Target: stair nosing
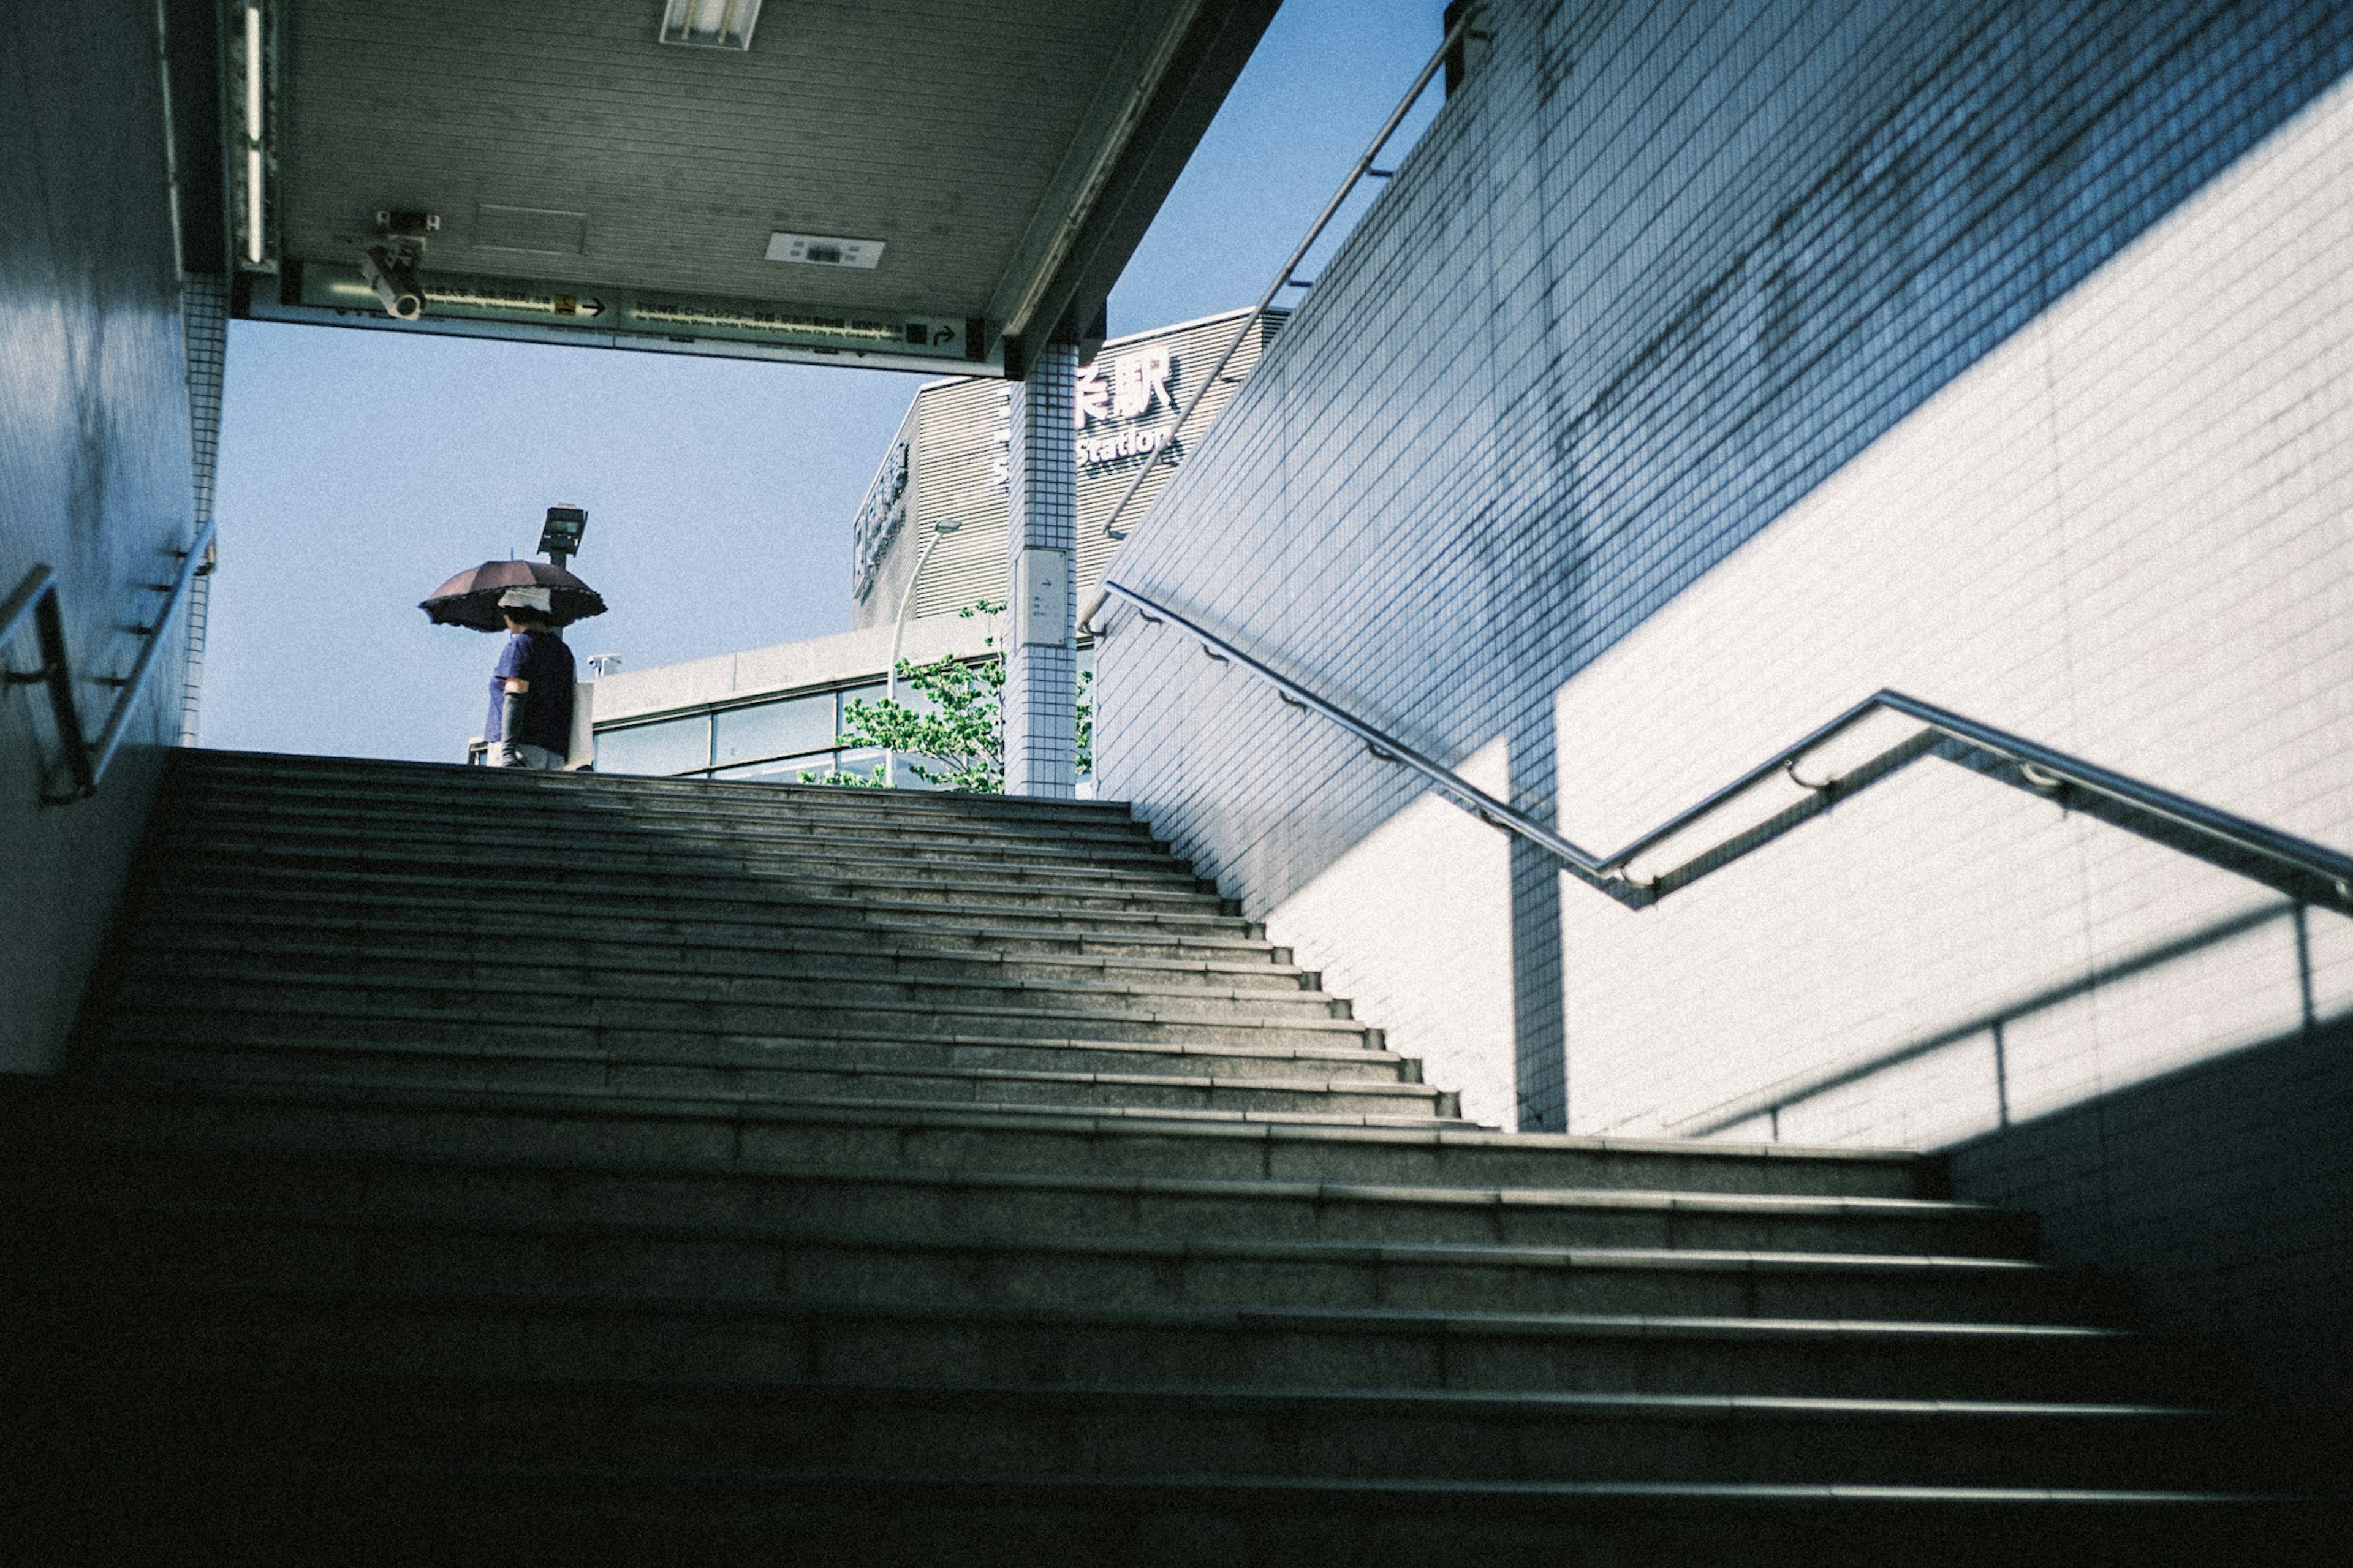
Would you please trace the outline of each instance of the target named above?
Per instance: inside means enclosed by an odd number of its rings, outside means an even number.
[[[950,1008],[927,1007],[910,1000],[733,999],[720,997],[647,996],[535,988],[531,979],[520,978],[505,984],[477,981],[439,989],[466,996],[545,997],[555,1006],[574,1002],[688,1008],[765,1008],[814,1012],[897,1014],[963,1019],[1032,1019],[1059,1024],[1114,1024],[1240,1031],[1282,1031],[1363,1036],[1373,1026],[1355,1018],[1305,1016],[1294,1019],[1200,1016],[1162,1013],[1148,1014],[1071,1008],[1029,1008],[965,1004]],[[456,1006],[422,1007],[364,999],[379,986],[338,987],[326,981],[273,976],[249,983],[240,994],[253,999],[223,1005],[183,1003],[178,1012],[220,1016],[350,1018],[417,1021],[465,1016]],[[744,1035],[755,1032],[667,1020],[622,1023],[554,1015],[533,1018],[480,1012],[473,1016],[480,1025],[628,1032]],[[269,1002],[296,989],[324,990],[355,995],[348,1007],[333,1012]],[[115,1014],[154,1011],[165,1004],[124,997],[117,1002]],[[1075,1034],[1033,1037],[1045,1043],[1082,1038]],[[125,982],[149,984],[133,972]]]
[[[807,984],[989,991],[1049,996],[1168,997],[1294,1006],[1331,1005],[1347,999],[1303,986],[1294,988],[1201,985],[1147,985],[1126,981],[1096,984],[1079,980],[880,973],[831,973],[807,968],[748,972],[682,970],[652,959],[600,961],[527,962],[534,974],[550,968],[580,971],[594,978],[608,974],[659,975],[681,982]],[[133,978],[151,972],[147,955],[157,951],[237,955],[215,972],[221,979],[252,974],[263,965],[254,954],[297,952],[339,961],[379,963],[453,963],[471,967],[515,967],[480,956],[459,958],[426,953],[385,958],[374,950],[355,951],[342,944],[271,942],[146,944],[130,972]],[[761,998],[735,996],[650,996],[584,988],[565,994],[620,996],[625,999],[760,1004]],[[335,982],[341,976],[308,972],[261,973],[260,978],[291,984]],[[418,976],[420,986],[449,990],[468,988],[475,978]],[[361,978],[359,984],[369,986],[400,982],[398,974]],[[842,950],[846,957],[865,956],[853,950]]]
[[[1402,1080],[1245,1078],[1211,1074],[1189,1075],[1130,1073],[1101,1070],[906,1064],[718,1061],[670,1058],[537,1052],[501,1047],[434,1050],[413,1044],[395,1047],[274,1043],[234,1043],[195,1046],[176,1041],[143,1047],[151,1051],[216,1055],[238,1051],[269,1054],[300,1052],[330,1059],[338,1055],[411,1057],[439,1063],[566,1062],[613,1067],[672,1067],[684,1069],[796,1072],[877,1079],[933,1078],[976,1082],[1029,1083],[1401,1098],[1437,1100],[1449,1092],[1429,1085]],[[113,1039],[109,1051],[136,1048]]]
[[[746,1180],[1082,1193],[1109,1196],[1265,1198],[1271,1201],[1423,1205],[1456,1209],[1586,1209],[1751,1217],[1971,1221],[2005,1216],[2000,1206],[1953,1199],[1699,1192],[1663,1188],[1461,1186],[1273,1177],[1115,1175],[925,1166],[818,1164],[753,1158],[724,1164],[659,1157],[610,1157],[431,1151],[331,1152],[299,1146],[242,1145],[233,1150],[206,1150],[209,1156],[312,1164],[335,1163],[538,1174],[561,1173],[674,1181],[733,1182]]]
[[[907,1231],[781,1222],[628,1219],[399,1213],[363,1209],[58,1194],[40,1202],[43,1212],[88,1211],[193,1221],[274,1225],[307,1229],[600,1241],[642,1241],[886,1252],[1177,1259],[1207,1261],[1671,1273],[1819,1278],[1823,1276],[1998,1280],[2052,1279],[2063,1271],[2037,1260],[1905,1253],[1831,1253],[1762,1248],[1601,1247],[1298,1237],[1163,1237],[1150,1234]]]
[[[1119,954],[1035,954],[939,946],[879,947],[846,944],[839,947],[796,947],[801,953],[863,956],[900,963],[959,963],[1000,968],[1034,964],[1077,968],[1131,969],[1145,973],[1268,974],[1290,980],[1316,973],[1293,964],[1166,959]],[[322,925],[316,919],[288,912],[248,910],[227,919],[208,917],[201,926],[190,926],[185,915],[140,915],[135,930],[179,939],[192,950],[252,951],[254,944],[222,933],[213,942],[185,940],[191,931],[211,935],[252,927],[285,927],[306,932],[388,931],[448,937],[451,929],[443,922],[387,918]],[[676,945],[699,951],[774,955],[779,949],[745,941],[711,942],[670,939],[662,942],[594,935],[584,940],[614,946]],[[351,944],[340,942],[281,944],[265,936],[264,942],[323,952],[340,952]],[[1285,991],[1286,987],[1229,986],[1235,994]],[[459,934],[484,937],[499,935],[506,929],[486,921],[484,931]],[[726,975],[734,972],[723,969],[690,972]],[[1236,943],[1263,949],[1271,943]],[[566,918],[576,921],[582,917],[576,910]],[[828,923],[819,929],[842,929]]]
[[[1423,1127],[1462,1126],[1458,1118],[1293,1110],[1087,1107],[1018,1102],[957,1102],[871,1096],[797,1096],[712,1090],[663,1092],[638,1089],[623,1093],[540,1085],[516,1089],[495,1085],[417,1085],[407,1080],[347,1076],[326,1081],[312,1075],[278,1076],[242,1073],[234,1079],[148,1072],[103,1079],[109,1086],[210,1092],[261,1091],[279,1094],[312,1089],[332,1089],[337,1105],[360,1105],[371,1092],[377,1100],[419,1100],[437,1094],[462,1103],[459,1108],[510,1114],[575,1114],[580,1111],[744,1123],[750,1120],[808,1120],[803,1113],[834,1110],[871,1111],[893,1123],[902,1112],[920,1113],[941,1106],[1002,1121],[1004,1125],[1041,1129],[1050,1119],[1119,1123],[1125,1131],[1141,1125],[1284,1125],[1418,1132]]]
[[[1165,1122],[1155,1131],[1249,1141],[1345,1142],[1520,1153],[1553,1151],[1737,1164],[1829,1163],[1835,1166],[1917,1168],[1925,1158],[1915,1151],[1844,1146],[1627,1138],[1600,1135],[1510,1132],[1434,1120],[1408,1126],[1303,1120],[1256,1112],[1221,1113],[1214,1119],[1147,1111],[1129,1116],[1092,1110],[954,1107],[909,1101],[884,1109],[842,1100],[749,1100],[470,1089],[460,1092],[417,1089],[407,1085],[359,1083],[328,1086],[304,1079],[184,1083],[83,1079],[71,1080],[77,1089],[97,1084],[102,1092],[133,1091],[148,1097],[214,1096],[248,1101],[263,1098],[342,1104],[360,1109],[437,1101],[435,1108],[522,1114],[642,1116],[742,1123],[750,1112],[768,1112],[765,1120],[847,1121],[885,1126],[926,1123],[945,1127],[1087,1132],[1134,1132],[1138,1123]]]

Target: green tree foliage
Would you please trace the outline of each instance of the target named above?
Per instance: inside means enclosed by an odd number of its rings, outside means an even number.
[[[839,746],[883,749],[899,753],[898,765],[902,771],[934,787],[970,793],[1004,793],[1002,691],[1006,677],[1002,654],[994,653],[969,665],[951,656],[921,667],[902,658],[896,667],[899,681],[928,700],[929,711],[892,700],[851,700],[844,704]],[[1092,771],[1091,671],[1081,674],[1077,688],[1076,742],[1078,772],[1082,774]],[[801,773],[801,781],[854,787],[886,787],[880,764],[871,772]],[[966,618],[1000,613],[1005,605],[982,600],[958,612]]]

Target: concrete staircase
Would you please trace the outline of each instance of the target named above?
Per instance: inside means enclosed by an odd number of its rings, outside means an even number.
[[[1479,1128],[1117,805],[509,773],[424,765],[177,752],[69,1073],[0,1093],[11,1407],[0,1447],[13,1511],[68,1560],[412,1561],[426,1551],[514,1559],[797,1563],[1580,1563],[2326,1562],[2343,1523],[2228,1405],[2231,1366],[2215,1349],[2136,1334],[2123,1288],[2043,1267],[2030,1218],[1940,1200],[1936,1162],[1890,1153],[1506,1135]]]

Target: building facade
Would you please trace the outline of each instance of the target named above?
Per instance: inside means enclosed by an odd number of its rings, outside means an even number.
[[[1005,598],[1009,383],[967,376],[930,384],[920,389],[857,515],[852,593],[852,625],[860,627],[892,622],[925,546],[939,539],[908,611],[910,618],[951,614],[976,601]],[[1141,468],[1153,470],[1122,515],[1121,527],[1143,515],[1168,482],[1189,447],[1200,444],[1282,325],[1284,312],[1271,311],[1254,324],[1238,310],[1109,341],[1079,370],[1072,390],[1072,432],[1080,542],[1076,567],[1080,599],[1092,592],[1114,548],[1103,529]],[[1234,351],[1205,394],[1199,386],[1230,348]],[[1180,433],[1179,416],[1198,392],[1201,400]]]
[[[2345,265],[2353,203],[2353,13],[2316,0],[1909,6],[1498,1],[1486,52],[1111,574],[1591,847],[1620,845],[1881,688],[1894,688],[2324,844],[2353,844],[2353,283]],[[1422,789],[1419,778],[1168,628],[1118,610],[1098,616],[1099,777],[1484,1118],[1538,1131],[1916,1145],[1947,1150],[1962,1193],[2042,1210],[2056,1257],[2134,1270],[2160,1321],[2247,1333],[2283,1389],[2348,1378],[2353,1190],[2353,921],[1958,769],[1926,761],[1651,910],[1627,910]]]
[[[882,696],[895,624],[904,616],[902,656],[916,663],[991,658],[1004,633],[1001,616],[962,616],[966,606],[1006,600],[1008,382],[966,376],[926,384],[918,390],[855,516],[850,633],[605,677],[594,684],[598,771],[733,779],[873,771],[881,753],[836,744],[845,702]],[[1205,437],[1282,326],[1283,313],[1233,311],[1108,341],[1073,380],[1071,429],[1080,531],[1077,594],[1092,594],[1114,547],[1103,531],[1141,469],[1153,468],[1123,517],[1142,518],[1190,448]],[[1081,642],[1079,670],[1092,670],[1092,646]],[[1179,430],[1180,417],[1198,391],[1201,399]]]

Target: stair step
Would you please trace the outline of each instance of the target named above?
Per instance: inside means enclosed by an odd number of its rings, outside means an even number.
[[[1134,930],[1222,934],[1246,941],[1250,926],[1206,893],[1141,897],[1097,893],[1091,888],[955,890],[907,881],[731,878],[604,877],[591,868],[553,870],[530,881],[503,884],[506,903],[544,912],[552,900],[599,912],[649,918],[765,920],[772,910],[796,910],[859,923],[991,925],[1120,934]],[[152,891],[158,899],[232,910],[249,905],[308,908],[316,903],[322,880],[331,883],[336,904],[364,909],[424,892],[427,902],[475,902],[478,893],[448,876],[425,870],[341,866],[299,867],[183,861],[153,878]]]
[[[480,1466],[438,1453],[401,1464],[343,1465],[334,1432],[260,1418],[256,1408],[336,1412],[430,1400],[294,1384],[213,1381],[153,1390],[138,1437],[97,1431],[46,1446],[42,1479],[72,1497],[100,1473],[141,1498],[140,1511],[88,1516],[94,1561],[233,1559],[255,1538],[286,1547],[291,1562],[477,1560],[571,1563],[610,1557],[615,1541],[659,1541],[665,1560],[766,1563],[787,1541],[796,1568],[864,1568],[887,1562],[994,1568],[1081,1560],[1223,1568],[1236,1563],[1380,1563],[1387,1567],[1738,1564],[1744,1568],[1969,1568],[2064,1563],[2071,1568],[2147,1568],[2150,1563],[2232,1563],[2236,1568],[2299,1568],[2340,1560],[2352,1535],[2342,1506],[2323,1499],[2205,1489],[1460,1479],[1431,1476],[1389,1479],[1169,1472],[1116,1477],[1017,1468],[1009,1462],[957,1468],[524,1463]],[[255,1411],[253,1440],[191,1451],[186,1408]],[[273,1500],[287,1492],[304,1500],[299,1511]]]
[[[1102,1387],[1145,1382],[1171,1385],[1417,1391],[1564,1392],[2146,1403],[2187,1392],[2219,1396],[2228,1388],[2227,1360],[2209,1346],[2096,1328],[1996,1322],[1861,1321],[1359,1308],[868,1302],[459,1286],[431,1290],[351,1285],[147,1282],[111,1276],[18,1281],[9,1300],[22,1325],[69,1321],[120,1354],[133,1353],[139,1322],[162,1332],[158,1302],[176,1303],[182,1352],[227,1364],[262,1352],[273,1364],[316,1373],[676,1378],[752,1386],[855,1378],[886,1367],[897,1380],[952,1386],[1022,1384]]]
[[[1038,1228],[1176,1237],[1289,1239],[1555,1247],[1672,1247],[2032,1258],[2032,1226],[2006,1212],[1936,1200],[1601,1190],[1544,1190],[1236,1178],[1048,1174],[976,1170],[530,1156],[311,1153],[258,1148],[115,1150],[100,1158],[25,1163],[10,1179],[22,1188],[128,1200],[149,1194],[260,1207],[311,1200],[344,1209],[433,1217],[570,1222],[601,1217],[722,1224],[811,1222],[840,1227],[870,1223],[897,1232]]]
[[[800,901],[825,899],[989,910],[1038,905],[1058,913],[1114,913],[1216,916],[1225,911],[1216,893],[1186,885],[1136,886],[1081,877],[1018,872],[979,877],[913,864],[846,868],[820,858],[768,868],[683,861],[655,855],[602,858],[596,861],[518,856],[506,859],[470,856],[463,866],[467,877],[548,898],[584,899],[613,897],[665,900],[770,894]],[[432,877],[405,855],[348,851],[216,852],[209,849],[174,858],[173,883],[191,886],[225,881],[262,893],[329,879],[348,888],[381,879],[395,884]]]
[[[342,921],[295,910],[185,912],[134,918],[126,930],[137,954],[372,955],[379,960],[413,962],[472,961],[494,954],[511,963],[613,969],[645,968],[673,974],[760,976],[807,973],[813,964],[855,960],[860,973],[896,973],[1085,986],[1101,993],[1129,988],[1185,994],[1201,988],[1240,994],[1319,990],[1316,974],[1274,960],[1264,944],[1251,944],[1241,955],[1180,958],[1017,952],[990,948],[877,942],[877,931],[828,921],[735,928],[711,925],[690,940],[677,930],[607,934],[607,923],[569,910],[561,934],[524,930],[504,912],[465,906],[427,920],[386,912]]]
[[[886,1032],[923,1039],[969,1031],[1043,1040],[1098,1039],[1174,1044],[1362,1045],[1375,1037],[1361,1022],[1330,1017],[1221,1017],[1187,1012],[969,1005],[944,1011],[913,1001],[776,1002],[539,992],[528,974],[423,993],[395,985],[339,985],[290,977],[236,981],[208,977],[158,981],[134,971],[121,980],[110,1030],[151,1040],[342,1039],[386,1045],[407,1039],[468,1040],[492,1029],[519,1043],[557,1046],[678,1034],[776,1037]]]
[[[1881,1320],[1909,1317],[1978,1322],[2049,1321],[2061,1310],[2094,1322],[2112,1321],[2118,1307],[2086,1281],[2061,1292],[2050,1269],[2030,1261],[1977,1257],[1634,1247],[1576,1247],[1008,1231],[988,1234],[790,1222],[720,1224],[606,1218],[527,1221],[493,1215],[426,1216],[334,1211],[316,1204],[262,1209],[57,1196],[29,1201],[4,1223],[17,1269],[191,1280],[446,1289],[460,1286],[671,1292],[690,1285],[713,1294],[839,1300],[1223,1304]]]
[[[786,803],[797,809],[854,814],[884,809],[911,817],[1010,822],[1033,826],[1112,822],[1135,824],[1125,802],[1042,798],[947,792],[852,792],[838,786],[666,778],[638,775],[526,772],[436,763],[206,750],[180,766],[175,786],[243,783],[271,794],[295,794],[309,789],[348,799],[384,790],[412,801],[444,793],[460,798],[525,798],[547,795],[681,804],[689,807]]]
[[[867,954],[779,954],[758,972],[682,972],[656,954],[626,953],[593,963],[560,937],[512,942],[486,935],[475,953],[465,955],[386,953],[339,942],[181,942],[144,944],[130,967],[141,980],[164,985],[307,984],[474,992],[533,986],[569,1005],[591,996],[834,1005],[910,1003],[947,1013],[971,1007],[1070,1007],[1093,1013],[1115,1006],[1145,1018],[1168,1010],[1187,1018],[1347,1017],[1349,1003],[1317,991],[1210,985],[1164,985],[1132,980],[1066,981],[881,969]]]
[[[1011,850],[984,852],[867,839],[814,837],[776,843],[646,833],[574,836],[568,824],[554,842],[545,825],[519,825],[506,831],[481,825],[431,834],[399,834],[363,819],[341,829],[309,827],[291,833],[262,825],[233,826],[207,821],[203,826],[164,830],[156,841],[161,851],[194,860],[227,858],[296,866],[457,863],[477,877],[533,878],[551,864],[591,864],[607,872],[649,871],[665,877],[749,873],[779,877],[849,874],[993,887],[1087,886],[1102,889],[1214,895],[1215,889],[1165,857],[1138,856],[1133,864],[1110,864],[1098,858],[1029,857]]]
[[[140,1147],[160,1142],[228,1149],[260,1142],[275,1149],[384,1154],[415,1152],[594,1159],[615,1157],[762,1162],[1079,1174],[1268,1178],[1540,1189],[1627,1189],[1915,1197],[1939,1191],[1942,1167],[1910,1152],[1585,1138],[1262,1116],[1086,1113],[636,1097],[441,1091],[375,1085],[0,1081],[0,1111],[15,1142],[28,1147]]]
[[[568,853],[648,844],[697,850],[847,848],[860,854],[917,855],[944,861],[1097,864],[1166,875],[1175,868],[1166,848],[1134,823],[1097,828],[1059,827],[1050,836],[1002,825],[910,822],[887,810],[858,816],[791,815],[774,810],[708,810],[584,809],[577,802],[565,812],[561,840]],[[531,844],[544,851],[549,842],[545,813],[533,810],[484,811],[478,802],[414,802],[397,794],[363,802],[344,797],[290,797],[277,792],[181,789],[172,796],[177,810],[167,835],[200,811],[203,826],[187,834],[187,841],[205,842],[215,834],[292,843],[332,843],[360,838],[438,847],[477,837]]]
[[[219,1077],[347,1079],[356,1075],[375,1082],[414,1082],[443,1089],[484,1088],[797,1100],[854,1099],[976,1104],[1313,1113],[1337,1110],[1393,1117],[1454,1116],[1452,1093],[1417,1083],[1228,1075],[1035,1069],[811,1060],[724,1064],[572,1052],[508,1052],[488,1047],[432,1052],[411,1047],[368,1049],[330,1045],[268,1049],[226,1045],[194,1050],[184,1045],[142,1049],[114,1042],[106,1048],[106,1071],[160,1079]]]
[[[651,896],[565,907],[565,927],[614,941],[658,939],[775,947],[813,929],[828,938],[860,937],[914,950],[1024,956],[1031,953],[1282,966],[1289,962],[1238,917],[1065,913],[1016,909],[963,912],[925,905],[772,898],[764,887],[759,899],[663,900]],[[454,932],[545,917],[546,901],[537,895],[495,888],[454,887],[444,878],[366,879],[357,889],[312,884],[306,897],[300,879],[258,879],[258,889],[272,896],[252,899],[244,879],[227,875],[208,882],[157,873],[145,889],[158,913],[132,916],[142,922],[175,918],[195,928],[304,923],[325,931],[370,930],[385,923],[439,922]]]
[[[512,1063],[518,1072],[541,1060],[562,1071],[585,1067],[765,1070],[790,1068],[910,1069],[942,1068],[1069,1072],[1373,1084],[1420,1083],[1419,1062],[1381,1051],[1344,1047],[1178,1045],[1091,1040],[1051,1041],[965,1033],[921,1038],[888,1034],[735,1037],[706,1035],[656,1036],[636,1042],[639,1048],[614,1043],[531,1046],[502,1037],[442,1040],[406,1037],[370,1047],[334,1035],[303,1035],[264,1041],[225,1026],[206,1040],[184,1031],[168,1040],[147,1039],[128,1029],[106,1037],[104,1059],[111,1072],[135,1054],[262,1050],[292,1061],[315,1054],[323,1068],[357,1068],[363,1057],[404,1055],[424,1063]]]
[[[763,1384],[549,1376],[349,1378],[342,1399],[325,1378],[289,1379],[302,1399],[276,1398],[301,1451],[324,1447],[348,1468],[464,1458],[470,1465],[832,1465],[856,1469],[976,1469],[990,1464],[1109,1479],[1182,1474],[1376,1480],[1432,1476],[1461,1480],[1651,1483],[2170,1487],[2190,1480],[2197,1467],[2182,1457],[2231,1430],[2211,1414],[2172,1405],[1471,1390],[1351,1390],[1161,1385],[914,1384],[869,1373],[853,1380]]]

